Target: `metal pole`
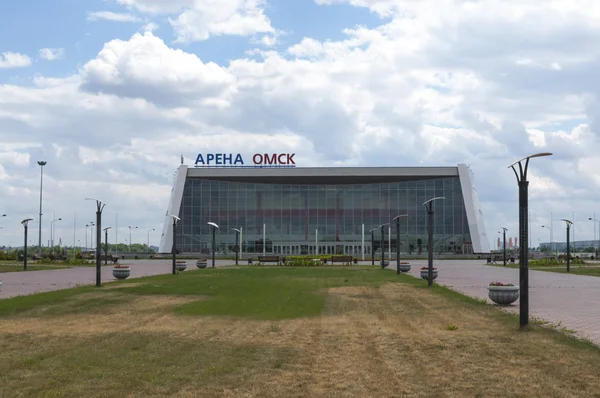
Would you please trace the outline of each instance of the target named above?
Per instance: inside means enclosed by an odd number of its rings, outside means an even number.
[[[27,268],[27,243],[28,227],[26,222],[24,225],[24,269],[26,272]]]
[[[396,221],[396,253],[397,259],[396,258],[397,272],[398,276],[400,273],[400,225],[399,218],[397,218]]]
[[[374,251],[375,253],[374,246],[374,230],[371,230],[371,257],[373,267],[374,265]]]
[[[211,227],[213,228],[212,235],[212,268],[215,268],[215,260],[216,242],[216,229],[215,227]],[[263,241],[263,245],[264,247],[264,243]]]
[[[385,247],[384,234],[385,230],[383,224],[381,227],[381,238],[380,242],[381,256],[381,260],[380,264],[382,269],[384,269],[384,265]]]
[[[172,274],[175,275],[176,273],[176,220],[177,219],[173,218],[173,234],[172,241],[173,239],[172,246]]]
[[[506,266],[506,229],[503,229],[503,265]],[[522,242],[521,243],[522,245]]]
[[[428,286],[432,286],[433,274],[433,202],[429,202],[427,210],[428,210]]]
[[[42,195],[43,189],[43,168],[46,163],[45,161],[38,161],[38,165],[42,166],[41,167],[40,189],[40,200],[39,221],[39,236],[38,251],[41,258],[42,246],[42,242],[41,238],[42,232],[42,201],[43,193]]]
[[[100,203],[97,203],[98,209],[96,215],[96,246],[97,244],[96,251],[96,285],[98,288],[101,284],[101,225],[101,210]]]
[[[236,260],[235,258],[236,263],[234,264],[238,265],[239,261],[239,233],[240,232],[236,231]]]
[[[266,254],[266,224],[263,224],[263,243],[262,241],[263,247],[263,256],[267,255]]]
[[[529,308],[528,257],[528,248],[526,244],[525,245],[521,244],[519,248],[520,253],[519,257],[520,267],[520,326],[523,327],[528,325],[529,313]],[[529,182],[523,179],[518,182],[519,188],[519,238],[520,242],[528,242],[528,186]]]
[[[105,265],[107,265],[108,246],[108,229],[106,229],[105,232]]]
[[[567,249],[567,272],[570,272],[570,229],[570,225],[571,224],[567,223],[567,229],[566,227],[567,235],[566,239]]]
[[[364,247],[365,237],[364,224],[362,224],[362,229],[361,227],[362,235],[361,242],[362,260],[363,262],[365,259],[365,245]]]

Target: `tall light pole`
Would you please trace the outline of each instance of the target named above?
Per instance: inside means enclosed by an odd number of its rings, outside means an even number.
[[[105,229],[104,227],[105,237],[105,265],[107,265],[108,247],[108,230],[112,228],[110,227],[106,227]]]
[[[503,227],[501,227],[503,231],[503,265],[506,266],[506,236],[507,228]]]
[[[444,200],[446,197],[435,197],[423,203],[427,210],[428,216],[428,284],[429,288],[432,284],[433,276],[433,249],[434,251],[433,242],[433,202],[437,200]]]
[[[549,227],[544,225],[540,226],[549,230],[550,242],[551,255],[554,255],[553,249],[552,236],[552,229]]]
[[[51,238],[51,242],[52,252],[54,249],[54,241],[55,233],[54,235],[55,227],[55,223],[56,221],[60,221],[63,219],[61,218],[55,218],[51,221],[50,226]]]
[[[155,231],[155,229],[150,229],[152,230],[148,230],[147,235],[147,245],[149,249],[149,236],[150,232]]]
[[[136,229],[139,227],[135,226],[135,227],[130,226],[128,227],[129,229],[129,252],[131,252],[131,241],[132,243],[131,236],[131,231],[132,229]]]
[[[40,200],[39,221],[39,232],[38,253],[41,258],[41,254],[42,242],[41,236],[42,232],[42,205],[43,177],[43,167],[48,163],[45,161],[38,161],[37,164],[39,165],[41,169],[40,190]]]
[[[101,220],[103,208],[104,208],[106,204],[97,199],[91,198],[85,198],[85,200],[91,200],[96,202],[96,286],[99,287],[101,286]]]
[[[396,216],[393,220],[395,221],[396,227],[396,259],[397,273],[399,276],[400,272],[400,218],[405,217],[409,218],[409,214],[403,214]]]
[[[176,273],[176,227],[177,223],[180,219],[180,218],[174,215],[169,215],[172,217],[173,221],[173,232],[172,241],[173,239],[172,246],[172,274],[175,275]]]
[[[560,220],[565,221],[566,225],[566,235],[567,255],[567,272],[570,272],[570,228],[573,223],[572,221],[566,219],[562,219]]]
[[[24,227],[24,256],[23,254],[24,260],[24,269],[26,272],[27,268],[27,240],[28,222],[34,219],[30,218],[27,218],[29,219],[26,219],[21,222]]]
[[[234,264],[238,265],[239,259],[239,235],[241,231],[238,229],[233,228],[235,229],[231,229],[236,232],[236,240],[235,249],[236,257],[235,259],[236,263]]]
[[[593,218],[588,218],[588,220],[593,221],[594,221],[594,228],[593,226],[594,232],[594,252],[595,250],[594,257],[597,258],[598,253],[596,243],[596,223],[598,223],[599,231],[600,229],[600,221],[595,218],[595,212]]]
[[[212,268],[215,268],[215,260],[216,242],[216,231],[219,227],[216,223],[212,222],[208,222],[207,224],[213,227],[212,232]],[[264,246],[264,240],[263,242],[263,248]]]
[[[529,317],[529,304],[528,263],[528,187],[527,174],[529,162],[531,158],[553,155],[550,153],[546,152],[528,156],[512,164],[508,167],[512,169],[517,179],[519,188],[519,242],[522,242],[519,246],[519,260],[520,270],[519,274],[520,284],[520,328],[524,327],[528,325]],[[514,167],[518,165],[519,173]],[[521,164],[524,160],[526,165]]]
[[[371,254],[372,266],[374,266],[375,254],[374,255],[375,251],[374,244],[375,243],[374,236],[374,232],[377,228],[378,227],[374,228],[369,231],[371,234]]]
[[[380,264],[382,269],[386,268],[385,267],[385,263],[384,259],[385,255],[385,229],[384,227],[389,225],[389,223],[384,223],[377,227],[381,230],[381,239],[380,243],[381,249],[381,260]]]
[[[87,252],[88,247],[87,238],[87,229],[89,226],[87,223],[85,226],[86,230],[85,228],[85,251]]]

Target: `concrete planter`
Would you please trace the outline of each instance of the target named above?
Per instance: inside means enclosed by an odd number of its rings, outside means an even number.
[[[420,275],[422,279],[427,280],[428,280],[428,271],[427,269],[425,270],[420,270]],[[433,280],[435,280],[438,276],[438,270],[436,269],[434,269],[432,274],[433,276]]]
[[[200,259],[196,261],[196,264],[197,268],[201,269],[203,268],[207,268],[207,260],[205,259]]]
[[[187,266],[187,262],[185,261],[180,261],[176,262],[176,270],[181,272],[186,270]]]
[[[409,272],[411,269],[411,264],[409,263],[406,264],[400,263],[399,266],[400,271],[404,273]]]
[[[519,286],[488,286],[488,295],[491,300],[495,303],[501,305],[510,305],[516,301],[519,297]]]
[[[116,268],[118,267],[113,267],[112,271],[113,275],[116,279],[120,279],[120,280],[128,278],[130,275],[130,268],[128,267],[124,267]]]

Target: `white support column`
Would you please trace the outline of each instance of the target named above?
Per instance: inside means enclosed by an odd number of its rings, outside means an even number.
[[[390,262],[392,258],[391,249],[391,226],[389,226],[388,229],[388,255]]]
[[[263,224],[263,256],[267,255],[266,254],[266,224]]]
[[[362,238],[361,243],[362,261],[366,260],[365,259],[365,243],[364,245],[365,239],[365,235],[364,224],[362,224]]]
[[[240,254],[239,258],[241,259],[242,258],[243,250],[243,227],[240,227],[240,240],[239,244],[240,244],[239,250]]]
[[[315,231],[315,255],[319,254],[318,253],[318,227]]]

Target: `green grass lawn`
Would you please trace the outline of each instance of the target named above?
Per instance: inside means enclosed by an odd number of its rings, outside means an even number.
[[[20,272],[24,271],[23,263],[16,262],[10,261],[0,261],[0,273],[9,272]],[[69,268],[72,266],[66,265],[39,264],[32,262],[28,262],[27,271],[50,270]]]
[[[296,268],[286,267],[234,267],[186,271],[177,275],[164,275],[107,283],[101,288],[89,286],[0,300],[0,396],[22,397],[33,396],[87,397],[244,396],[413,396],[425,393],[429,396],[594,396],[600,383],[600,348],[532,322],[527,330],[519,331],[517,317],[438,285],[428,288],[426,281],[375,267]]]
[[[571,265],[569,274],[593,276],[600,276],[600,264],[578,264],[576,265]],[[552,272],[563,273],[567,273],[566,264],[560,265],[538,266],[529,266],[529,270],[534,270]],[[519,264],[508,264],[507,262],[506,268],[519,268]],[[486,265],[497,267],[504,267],[502,263],[498,264],[488,264]]]

